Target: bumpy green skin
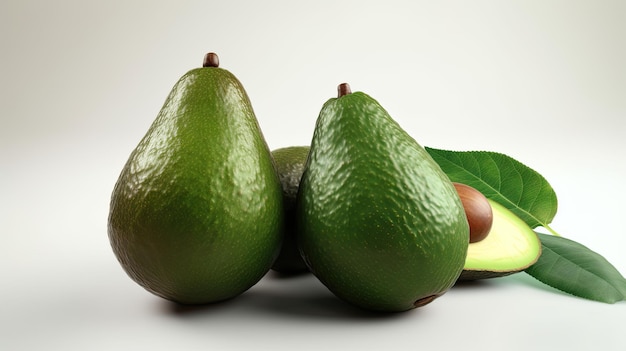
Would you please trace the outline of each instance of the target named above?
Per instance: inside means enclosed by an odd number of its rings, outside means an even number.
[[[469,229],[462,205],[453,185],[424,149],[400,127],[376,101],[364,93],[356,92],[328,101],[323,107],[318,118],[309,156],[300,185],[297,201],[298,232],[302,254],[311,271],[337,296],[365,309],[383,311],[404,311],[426,304],[447,291],[455,282],[463,268],[469,240]]]
[[[297,243],[296,220],[295,216],[296,198],[301,178],[309,151],[309,146],[292,146],[274,150],[272,151],[283,192],[283,202],[285,217],[285,232],[283,242],[280,253],[272,267],[273,270],[285,274],[294,274],[308,272],[308,268],[301,257]]]
[[[125,165],[114,188],[110,205],[108,233],[114,253],[129,276],[147,290],[163,298],[186,304],[210,303],[237,296],[255,284],[268,271],[280,248],[283,225],[281,186],[268,148],[260,130],[249,100],[240,82],[228,71],[213,66],[191,70],[176,83],[156,119]]]

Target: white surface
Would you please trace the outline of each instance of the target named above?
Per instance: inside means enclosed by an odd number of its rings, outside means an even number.
[[[313,1],[301,6],[289,1],[6,1],[0,5],[0,42],[2,49],[0,114],[0,273],[1,279],[0,348],[8,350],[183,350],[187,349],[350,350],[368,349],[547,350],[622,350],[626,302],[608,305],[567,296],[541,286],[525,274],[457,287],[427,307],[390,317],[374,318],[340,303],[311,276],[288,280],[269,276],[242,296],[225,304],[192,310],[178,308],[145,292],[122,272],[109,246],[106,230],[109,195],[124,162],[157,113],[174,82],[189,69],[200,66],[205,51],[218,52],[222,66],[240,77],[250,96],[270,148],[308,143],[321,105],[334,94],[342,81],[375,97],[421,145],[458,150],[484,149],[509,154],[545,175],[555,189],[561,203],[552,227],[602,254],[622,272],[626,273],[624,214],[626,79],[626,3],[619,1],[474,1],[470,2],[396,1]]]

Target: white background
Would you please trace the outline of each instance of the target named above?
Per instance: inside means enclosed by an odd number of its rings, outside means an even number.
[[[525,274],[456,287],[427,307],[393,316],[374,317],[339,302],[310,275],[286,280],[270,275],[240,297],[223,304],[194,309],[183,309],[147,293],[124,274],[110,250],[106,228],[110,193],[126,159],[157,114],[172,85],[187,70],[200,66],[205,52],[218,52],[222,67],[232,71],[246,87],[269,147],[308,144],[320,108],[342,81],[376,98],[421,145],[456,150],[487,150],[507,153],[546,176],[559,197],[559,209],[552,228],[590,247],[626,273],[625,187],[626,47],[626,1],[307,1],[60,1],[4,0],[0,5],[0,167],[0,348],[8,350],[52,349],[67,350],[254,350],[393,350],[446,349],[469,350],[623,350],[626,302],[610,305],[572,297],[544,287]]]

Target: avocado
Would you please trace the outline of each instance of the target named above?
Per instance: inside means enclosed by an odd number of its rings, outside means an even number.
[[[433,159],[388,113],[375,99],[362,92],[352,92],[346,83],[339,85],[339,96],[328,100],[323,106],[317,119],[307,160],[297,196],[296,212],[298,239],[302,256],[310,271],[339,298],[366,310],[389,312],[406,311],[429,303],[446,292],[456,281],[463,269],[469,241],[469,230],[463,207],[456,191],[449,179]]]
[[[493,220],[491,228],[488,234],[483,240],[469,244],[467,256],[462,274],[458,280],[464,281],[500,277],[523,271],[537,261],[541,253],[541,243],[536,233],[522,220],[508,209],[493,200],[487,199],[492,208]]]
[[[125,164],[113,190],[108,221],[108,234],[113,251],[125,272],[137,283],[153,294],[183,304],[200,304],[216,302],[234,297],[249,289],[268,272],[279,251],[284,223],[281,187],[271,156],[248,97],[240,81],[231,72],[218,67],[218,56],[211,53],[206,56],[203,67],[190,70],[180,78],[171,91],[158,115]]]
[[[274,159],[279,178],[281,182],[283,195],[283,202],[285,218],[285,227],[283,243],[279,255],[273,265],[272,270],[285,274],[296,274],[309,271],[300,254],[297,242],[296,222],[295,217],[296,198],[301,178],[309,151],[309,146],[290,146],[273,150],[271,153]]]

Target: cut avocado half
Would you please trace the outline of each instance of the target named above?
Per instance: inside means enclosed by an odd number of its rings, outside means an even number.
[[[486,238],[478,242],[469,244],[465,265],[459,280],[473,280],[499,277],[522,271],[536,262],[541,253],[541,243],[536,233],[522,220],[508,209],[493,200],[488,200],[493,209],[493,223],[490,231]]]

